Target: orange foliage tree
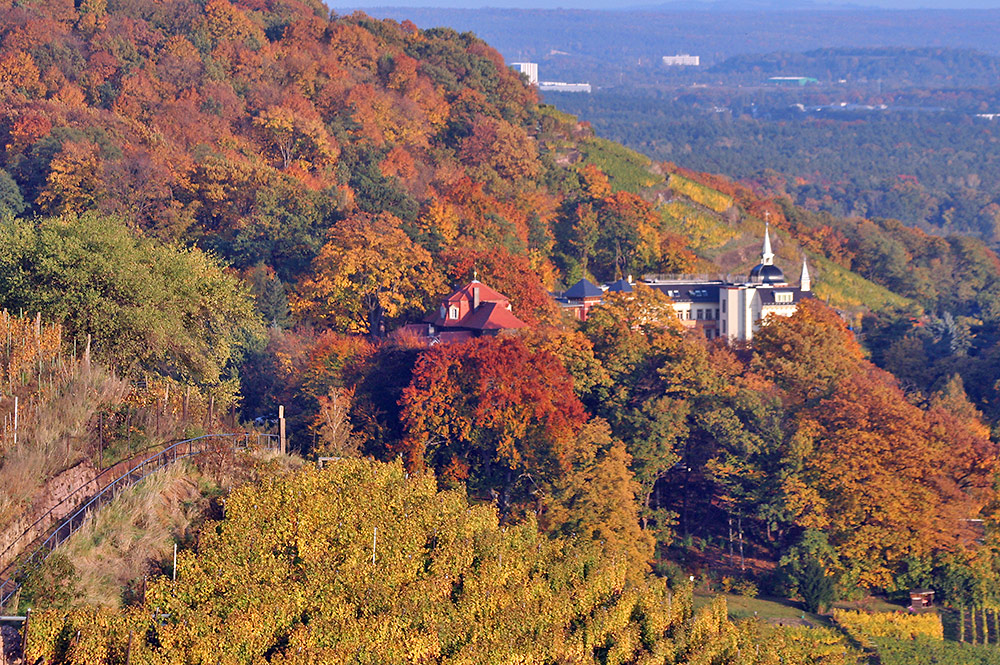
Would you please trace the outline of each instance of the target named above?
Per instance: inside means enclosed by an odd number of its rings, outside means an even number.
[[[422,354],[414,370],[412,380],[401,398],[406,435],[401,449],[411,468],[432,467],[445,482],[467,481],[470,492],[479,497],[494,499],[503,514],[542,496],[551,482],[571,467],[574,445],[586,415],[582,405],[573,393],[571,377],[555,356],[545,351],[532,351],[519,339],[512,337],[490,338],[486,336],[464,344],[440,345]]]

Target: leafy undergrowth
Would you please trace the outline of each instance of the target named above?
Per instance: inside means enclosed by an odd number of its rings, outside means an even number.
[[[88,435],[88,426],[94,415],[102,406],[120,401],[128,391],[128,384],[98,366],[79,364],[63,376],[52,395],[41,401],[34,416],[23,429],[17,446],[11,446],[0,454],[0,526],[7,524],[26,507],[35,492],[47,479],[77,463],[88,455],[92,443]]]
[[[875,311],[891,308],[911,308],[915,306],[914,302],[854,273],[823,257],[811,254],[808,258],[814,281],[814,289],[816,296],[825,301],[829,300],[830,305],[839,309],[859,312],[866,308]]]
[[[261,452],[251,455],[235,454],[203,455],[160,471],[124,492],[90,518],[70,540],[27,576],[20,599],[20,609],[32,608],[97,606],[114,608],[141,602],[147,579],[171,572],[173,548],[176,542],[182,551],[196,545],[198,531],[207,519],[222,518],[222,500],[229,488],[257,480],[264,474],[271,474],[302,465],[302,459]]]
[[[644,189],[663,182],[663,176],[650,172],[651,160],[645,156],[630,150],[616,143],[596,137],[591,137],[580,142],[579,147],[584,163],[595,165],[605,172],[614,190],[622,190],[637,194]]]

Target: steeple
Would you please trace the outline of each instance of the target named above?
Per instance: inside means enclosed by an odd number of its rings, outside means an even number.
[[[800,291],[811,291],[811,281],[805,256],[804,254],[803,259],[800,281]]]
[[[772,251],[769,235],[769,223],[765,228],[765,234],[761,258],[761,265],[773,265],[774,255]]]

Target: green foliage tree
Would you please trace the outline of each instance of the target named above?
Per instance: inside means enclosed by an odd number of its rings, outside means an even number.
[[[7,220],[0,223],[0,305],[10,310],[39,311],[49,320],[62,322],[68,334],[81,342],[91,335],[101,355],[123,370],[136,366],[207,386],[222,383],[248,337],[260,333],[260,324],[248,294],[237,278],[225,272],[214,258],[202,252],[135,237],[130,229],[119,220],[92,213],[81,216],[32,220]]]
[[[798,590],[806,610],[810,612],[818,612],[827,607],[836,599],[834,580],[817,560],[811,558],[806,561],[798,578]]]

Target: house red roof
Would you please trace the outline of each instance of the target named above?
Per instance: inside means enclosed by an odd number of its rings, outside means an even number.
[[[506,306],[509,302],[509,298],[476,280],[474,280],[466,285],[458,288],[450,295],[445,300],[446,303],[456,302],[462,300],[467,300],[471,303],[474,297],[473,290],[475,287],[479,287],[480,302],[502,302]]]
[[[525,323],[521,321],[509,311],[510,305],[508,297],[473,279],[472,282],[458,288],[444,300],[438,311],[427,316],[423,322],[440,329],[462,329],[478,331],[493,331],[526,327]]]
[[[467,316],[462,325],[475,330],[495,330],[524,328],[526,324],[521,321],[508,310],[498,303],[488,302],[481,305]]]

